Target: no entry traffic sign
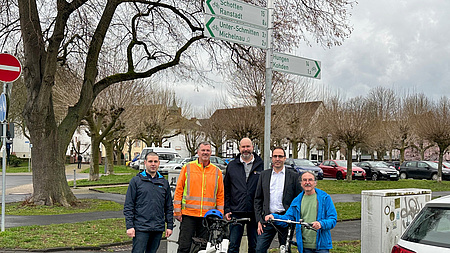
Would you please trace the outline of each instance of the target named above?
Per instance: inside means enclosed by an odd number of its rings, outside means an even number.
[[[12,55],[3,53],[1,53],[0,56],[0,81],[7,82],[12,82],[14,81],[20,76],[22,69],[21,65],[17,58]]]

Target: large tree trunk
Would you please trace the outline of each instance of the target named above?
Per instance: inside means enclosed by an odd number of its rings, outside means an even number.
[[[105,141],[103,142],[102,142],[105,148],[105,151],[107,160],[105,164],[106,167],[107,165],[107,174],[114,174],[114,153],[113,144],[109,141]]]
[[[352,154],[353,146],[349,146],[348,144],[347,151],[347,171],[346,180],[350,182],[351,180],[352,182],[352,166],[353,168],[352,161]]]
[[[91,144],[92,158],[90,164],[89,177],[89,181],[98,181],[99,179],[99,167],[100,151],[99,147],[100,143],[99,138],[94,136],[91,136]]]
[[[296,140],[292,140],[292,158],[297,159],[298,157],[298,141]]]
[[[32,150],[33,164],[33,191],[32,200],[35,204],[42,205],[52,205],[56,203],[66,206],[72,205],[76,202],[76,198],[68,186],[66,178],[64,159],[65,152],[58,149],[58,145],[54,145],[58,142],[57,131],[53,130],[48,131],[40,128],[40,130],[31,132],[33,146]],[[42,134],[44,131],[47,134]],[[35,132],[42,132],[39,134]]]
[[[123,154],[121,150],[117,150],[116,156],[117,164],[118,166],[122,165],[122,154]]]

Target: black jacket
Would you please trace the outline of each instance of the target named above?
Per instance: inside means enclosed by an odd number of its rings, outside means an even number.
[[[264,216],[270,214],[270,181],[273,169],[269,169],[262,172],[259,179],[255,195],[254,204],[255,213],[257,221],[264,223]],[[299,178],[299,174],[292,170],[285,168],[285,179],[282,203],[286,211],[288,210],[293,199],[299,195],[303,190],[300,183]]]
[[[173,204],[170,187],[168,181],[157,172],[157,179],[153,181],[148,178],[144,170],[143,172],[139,173],[134,177],[130,181],[126,196],[123,213],[124,213],[126,221],[126,229],[133,228],[138,231],[165,231],[165,223],[167,223],[167,229],[173,229]]]
[[[224,180],[225,200],[224,213],[233,212],[254,212],[254,197],[260,173],[263,171],[264,167],[263,160],[255,153],[253,153],[254,159],[253,164],[248,179],[246,180],[244,165],[240,160],[240,154],[232,161],[228,164]]]

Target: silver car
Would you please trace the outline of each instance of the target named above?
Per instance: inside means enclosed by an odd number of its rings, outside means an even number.
[[[450,195],[448,195],[428,202],[408,227],[403,234],[397,245],[394,246],[391,253],[450,253]]]
[[[171,171],[177,170],[181,170],[182,166],[187,162],[189,158],[174,158],[174,159],[167,162],[168,163],[160,164],[158,171],[162,174],[167,174]]]

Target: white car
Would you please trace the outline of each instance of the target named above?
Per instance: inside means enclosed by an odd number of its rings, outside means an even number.
[[[450,253],[450,195],[448,195],[428,202],[408,227],[403,234],[397,245],[394,246],[391,253]]]
[[[190,159],[188,158],[174,158],[174,159],[167,162],[168,163],[160,164],[158,171],[162,174],[167,174],[171,171],[177,170],[181,170],[182,166],[186,163],[190,161]]]

